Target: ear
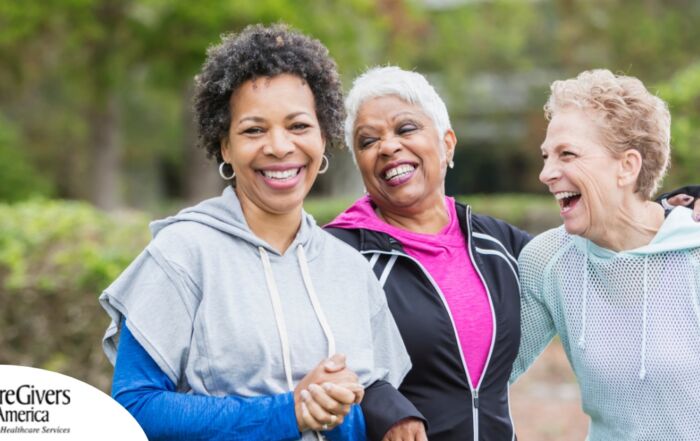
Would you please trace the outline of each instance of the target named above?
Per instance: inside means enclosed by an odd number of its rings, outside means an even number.
[[[224,160],[224,162],[231,163],[231,155],[229,142],[228,137],[225,137],[221,139],[220,146],[220,150],[222,157]]]
[[[448,129],[445,133],[443,137],[443,141],[445,146],[445,155],[446,163],[450,163],[454,157],[455,148],[457,143],[457,139],[455,134],[452,129]]]
[[[623,152],[619,164],[618,184],[620,187],[631,186],[636,186],[637,179],[641,170],[642,164],[642,157],[639,151],[631,148]]]

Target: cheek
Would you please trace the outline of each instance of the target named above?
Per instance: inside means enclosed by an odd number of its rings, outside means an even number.
[[[362,176],[364,177],[373,175],[374,164],[374,160],[370,156],[370,152],[362,152],[355,150],[355,156],[358,168]]]

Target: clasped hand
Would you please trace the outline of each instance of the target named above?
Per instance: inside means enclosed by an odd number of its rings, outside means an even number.
[[[335,354],[330,358],[322,361],[300,381],[294,391],[295,411],[298,427],[301,432],[308,430],[329,430],[341,424],[345,416],[349,413],[352,404],[359,404],[364,395],[364,389],[359,383],[357,375],[346,367],[345,355]]]

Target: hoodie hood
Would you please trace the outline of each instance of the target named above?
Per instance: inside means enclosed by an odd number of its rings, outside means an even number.
[[[575,245],[584,252],[589,252],[599,258],[607,258],[619,255],[645,256],[672,251],[681,251],[700,247],[700,224],[692,218],[692,210],[684,207],[676,207],[669,214],[655,236],[648,245],[635,249],[617,252],[601,247],[580,236],[574,236]]]
[[[233,188],[229,186],[223,192],[221,196],[208,199],[192,207],[185,208],[175,215],[151,222],[148,226],[154,239],[166,227],[176,223],[185,221],[194,222],[207,226],[225,234],[244,240],[255,247],[262,247],[270,253],[280,255],[279,251],[265,241],[254,234],[247,224],[240,202]],[[312,241],[313,231],[316,223],[312,216],[302,210],[301,224],[296,236],[289,249],[296,249],[299,245],[303,246],[309,259],[318,254],[318,246],[314,246],[314,241]]]

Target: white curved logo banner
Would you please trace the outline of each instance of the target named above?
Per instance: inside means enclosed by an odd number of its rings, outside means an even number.
[[[68,376],[36,368],[7,365],[0,365],[0,440],[23,440],[64,441],[81,440],[147,441],[145,434],[131,415],[120,405],[109,396],[92,386]]]

